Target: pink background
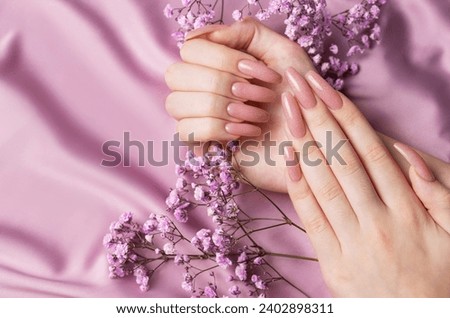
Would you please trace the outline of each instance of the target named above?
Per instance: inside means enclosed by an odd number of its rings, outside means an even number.
[[[133,211],[141,222],[151,212],[163,212],[165,196],[175,180],[173,165],[162,167],[137,167],[135,159],[132,167],[105,168],[100,165],[103,155],[100,147],[107,140],[122,140],[124,131],[129,131],[134,140],[153,140],[158,147],[163,140],[171,140],[175,124],[164,111],[164,100],[168,92],[163,80],[165,68],[178,59],[178,50],[169,35],[176,28],[174,23],[165,19],[161,13],[166,1],[154,0],[39,1],[25,0],[0,0],[0,297],[43,297],[64,296],[87,297],[183,297],[187,295],[180,287],[181,273],[175,275],[170,265],[154,277],[150,292],[142,294],[132,280],[109,280],[107,265],[101,242],[111,221],[125,211]],[[413,1],[405,0],[391,0],[385,9],[383,19],[383,44],[360,59],[362,72],[348,82],[346,93],[353,98],[378,130],[447,161],[450,157],[450,18],[450,3],[440,0]],[[316,263],[297,261],[280,261],[278,267],[310,295],[316,297],[329,296]],[[268,234],[265,240],[275,248],[310,256],[314,255],[306,236],[296,232],[280,231]],[[269,215],[267,204],[253,197],[242,204]],[[280,284],[268,296],[302,296]],[[296,218],[286,195],[276,194],[275,198],[292,218]],[[341,0],[339,4],[344,6],[356,2]],[[190,233],[194,230],[186,226],[184,230]]]

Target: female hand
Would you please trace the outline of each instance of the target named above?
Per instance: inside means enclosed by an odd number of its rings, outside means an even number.
[[[401,144],[395,144],[398,150],[411,165],[409,171],[412,187],[376,133],[351,101],[335,91],[317,73],[310,71],[303,77],[292,68],[285,72],[296,98],[289,93],[284,93],[282,98],[287,122],[286,134],[293,141],[293,147],[286,148],[288,189],[292,201],[309,235],[317,254],[324,277],[333,295],[349,297],[450,297],[450,191],[435,178],[421,157],[411,148]],[[331,149],[340,144],[340,149],[334,159],[330,158]],[[302,154],[297,160],[294,150]]]
[[[280,94],[289,88],[287,82],[280,83],[283,71],[290,66],[305,72],[313,68],[309,58],[300,46],[251,18],[228,26],[215,26],[203,28],[190,34],[189,38],[180,51],[183,62],[172,65],[166,72],[166,82],[173,91],[166,100],[166,108],[170,115],[179,121],[177,129],[182,139],[187,140],[190,133],[194,133],[195,140],[199,141],[240,139],[242,143],[248,140],[259,142],[257,146],[251,148],[258,157],[258,163],[246,166],[242,164],[240,168],[250,181],[258,187],[270,190],[286,192],[286,184],[284,179],[282,150],[278,146],[285,139],[283,130],[284,122],[281,105]],[[251,157],[239,152],[237,161],[254,161]],[[236,96],[232,89],[235,82],[246,88],[239,91]],[[264,144],[264,136],[271,139]]]

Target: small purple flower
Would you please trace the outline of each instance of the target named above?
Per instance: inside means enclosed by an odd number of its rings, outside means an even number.
[[[126,212],[122,214],[119,219],[119,222],[123,224],[129,224],[132,220],[132,213],[130,212]]]
[[[238,264],[235,269],[235,273],[236,275],[240,281],[245,281],[247,278],[247,269],[245,264]]]
[[[232,13],[232,18],[236,21],[240,21],[242,18],[242,12],[239,10],[234,10]]]
[[[149,234],[157,230],[158,226],[158,223],[156,219],[150,218],[146,220],[146,221],[143,225],[143,231],[145,234]]]
[[[258,265],[262,265],[263,263],[263,258],[261,257],[257,257],[253,260],[253,264]]]
[[[182,287],[185,291],[192,292],[194,291],[193,280],[193,276],[188,273],[184,273],[183,276]]]
[[[164,9],[163,12],[165,17],[168,18],[174,17],[173,16],[173,12],[174,14],[172,6],[169,4],[167,4]]]
[[[263,290],[267,289],[267,287],[259,275],[254,275],[256,274],[252,275],[251,280],[254,284],[256,288]]]
[[[174,245],[172,242],[168,242],[164,244],[163,248],[164,252],[166,255],[170,255],[175,254],[175,250]]]
[[[348,56],[352,56],[356,54],[357,53],[363,53],[364,51],[359,45],[355,45],[353,46],[348,50],[347,55]]]
[[[178,208],[174,210],[174,216],[178,222],[185,223],[188,221],[188,214],[186,209],[182,209]]]
[[[337,54],[339,50],[337,45],[335,44],[330,45],[330,49],[329,47],[331,53],[335,55]]]
[[[210,284],[204,288],[204,293],[206,297],[211,298],[217,298],[217,296],[216,287]]]
[[[187,185],[187,183],[185,179],[181,177],[179,177],[176,182],[176,186],[175,186],[178,191],[183,190]]]
[[[225,269],[232,265],[232,261],[222,253],[217,253],[216,256],[216,262],[220,267]]]
[[[175,189],[174,189],[170,191],[169,195],[166,200],[166,205],[170,208],[176,206],[180,201],[180,197],[177,190]]]
[[[231,295],[236,296],[240,295],[241,293],[241,292],[238,286],[236,285],[234,285],[230,287],[229,290],[228,290]]]

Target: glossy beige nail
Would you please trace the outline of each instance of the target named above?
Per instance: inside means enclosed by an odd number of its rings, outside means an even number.
[[[314,71],[309,71],[305,77],[308,82],[317,94],[330,109],[335,110],[342,108],[343,104],[343,100],[337,91],[324,79],[320,75]]]
[[[246,60],[242,60],[238,62],[238,70],[244,74],[268,83],[280,83],[282,78],[279,74],[264,64],[263,62],[259,61]]]
[[[297,102],[290,92],[286,92],[282,94],[282,98],[283,112],[286,119],[289,130],[292,136],[296,138],[302,138],[306,133],[306,128],[302,118],[301,112]]]
[[[262,130],[258,127],[250,124],[244,123],[226,123],[225,128],[226,132],[232,135],[238,136],[255,137],[260,135]]]
[[[230,103],[227,107],[227,111],[230,116],[238,119],[250,122],[263,123],[268,121],[270,117],[269,113],[257,107],[251,106],[241,103]]]
[[[298,163],[298,159],[292,146],[287,146],[285,147],[284,148],[284,156],[286,164],[288,175],[291,181],[296,182],[300,181],[302,176],[299,164]]]
[[[423,158],[414,150],[410,147],[404,144],[400,143],[396,143],[392,146],[408,161],[408,163],[415,168],[414,169],[419,176],[426,181],[431,182],[435,181],[436,179],[433,173],[427,165]]]
[[[269,103],[274,101],[277,95],[271,90],[265,87],[259,86],[244,82],[237,82],[232,85],[231,89],[233,95],[239,98],[246,100]]]
[[[306,109],[313,108],[317,103],[316,99],[312,90],[309,85],[306,81],[294,68],[291,67],[286,70],[285,75],[297,99],[302,107]]]

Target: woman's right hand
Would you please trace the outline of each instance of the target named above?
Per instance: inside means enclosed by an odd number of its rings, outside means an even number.
[[[292,84],[296,99],[288,92],[283,94],[283,105],[285,110],[287,136],[294,144],[286,149],[288,185],[289,194],[316,251],[325,280],[334,296],[347,297],[450,297],[450,190],[437,180],[424,161],[412,148],[400,143],[395,145],[398,151],[409,163],[410,184],[382,141],[358,109],[349,99],[335,91],[316,72],[308,72],[304,78],[290,68],[285,74]],[[339,143],[339,160],[330,156]],[[301,154],[297,158],[294,150]]]

